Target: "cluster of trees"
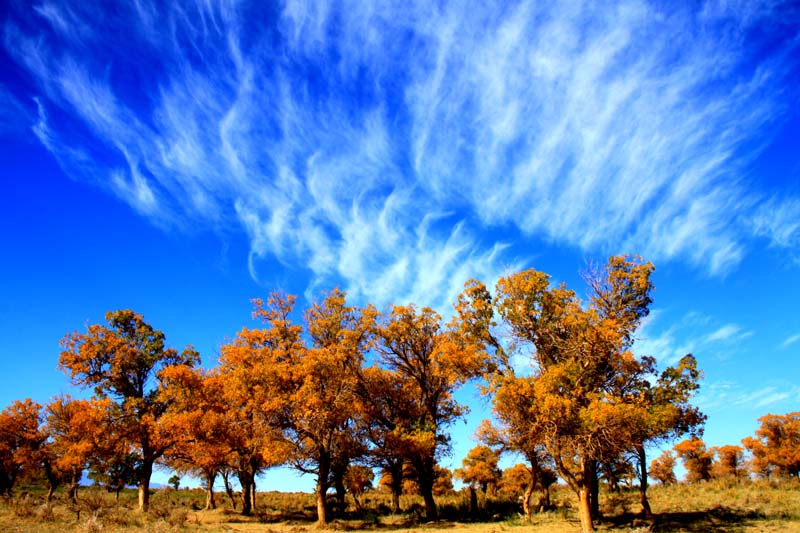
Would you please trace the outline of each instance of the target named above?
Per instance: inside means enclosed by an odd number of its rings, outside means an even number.
[[[631,350],[635,332],[651,303],[653,265],[635,257],[611,257],[606,266],[585,273],[589,296],[584,300],[564,285],[553,286],[548,275],[531,269],[500,278],[492,294],[482,282],[471,280],[458,298],[452,320],[445,322],[434,310],[407,305],[380,312],[372,306],[350,307],[343,292],[335,289],[309,307],[298,321],[293,296],[274,293],[266,301],[254,300],[254,316],[263,322],[262,328],[244,328],[222,348],[217,367],[201,369],[198,354],[190,346],[181,352],[166,347],[164,336],[129,309],[107,314],[107,323],[65,336],[59,364],[75,384],[95,390],[90,401],[63,397],[43,407],[28,400],[13,403],[0,417],[0,490],[10,492],[16,478],[27,468],[43,471],[52,490],[66,482],[73,497],[86,469],[109,487],[138,484],[140,509],[147,510],[150,478],[156,462],[205,480],[209,506],[214,506],[213,483],[221,475],[230,495],[229,477],[236,476],[241,487],[242,513],[251,512],[257,474],[273,466],[288,465],[315,476],[318,521],[328,521],[327,493],[332,488],[341,499],[348,485],[354,494],[372,480],[360,468],[379,469],[397,507],[405,484],[410,478],[423,498],[427,519],[437,518],[434,488],[442,473],[437,461],[451,449],[448,426],[468,411],[452,394],[465,383],[479,379],[492,399],[496,423],[484,423],[479,434],[484,446],[458,474],[468,483],[487,488],[478,467],[482,454],[514,452],[527,460],[513,475],[526,477],[526,515],[532,488],[549,486],[558,475],[578,497],[582,528],[590,532],[596,512],[599,476],[613,477],[625,464],[635,464],[644,510],[648,513],[646,448],[685,434],[699,435],[705,417],[689,403],[701,374],[692,355],[658,373],[654,357],[635,357]],[[522,373],[510,362],[522,358],[531,362]]]
[[[664,484],[676,483],[677,479],[674,469],[679,458],[686,471],[686,481],[691,482],[707,481],[711,479],[732,479],[736,480],[756,478],[768,479],[781,478],[797,478],[800,474],[800,412],[793,412],[785,415],[768,414],[758,419],[759,427],[753,436],[742,439],[742,446],[730,445],[708,448],[700,438],[694,437],[678,443],[670,450],[666,450],[650,464],[650,477]]]

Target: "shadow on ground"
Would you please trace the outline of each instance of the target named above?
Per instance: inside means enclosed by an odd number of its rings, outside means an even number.
[[[647,528],[653,532],[701,532],[716,531],[732,533],[742,531],[750,530],[768,518],[757,511],[747,511],[735,510],[722,507],[718,507],[703,511],[664,513],[656,515],[653,521],[643,520],[640,515],[627,514],[605,518],[600,522],[608,524],[611,528],[636,527]]]

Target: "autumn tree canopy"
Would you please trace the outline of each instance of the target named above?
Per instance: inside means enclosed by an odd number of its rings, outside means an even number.
[[[21,401],[15,401],[0,413],[0,494],[10,496],[17,480],[24,470],[41,465],[40,456],[46,437],[40,430],[41,405],[28,398]]]
[[[632,351],[635,334],[651,303],[653,265],[634,257],[612,257],[604,267],[586,271],[587,295],[584,299],[563,284],[553,286],[548,275],[532,269],[500,277],[492,294],[481,281],[469,280],[455,303],[455,314],[448,323],[431,308],[396,304],[379,313],[372,305],[351,306],[342,290],[334,289],[300,313],[294,296],[277,293],[254,301],[253,317],[264,325],[244,328],[222,346],[217,367],[198,369],[199,355],[190,347],[181,352],[165,347],[165,336],[129,309],[107,313],[106,322],[63,337],[59,366],[76,385],[94,390],[92,400],[54,399],[44,410],[32,401],[17,402],[0,414],[0,491],[8,493],[25,468],[42,470],[52,489],[66,483],[72,499],[84,472],[116,492],[132,482],[138,485],[140,509],[147,510],[150,478],[156,462],[204,480],[208,508],[214,507],[213,481],[220,475],[233,502],[230,478],[239,478],[243,514],[255,508],[256,476],[273,466],[286,465],[314,476],[318,523],[329,522],[328,490],[334,488],[342,505],[346,488],[358,500],[374,468],[382,470],[381,483],[390,487],[394,511],[399,511],[400,493],[413,489],[423,497],[427,519],[437,519],[435,495],[452,490],[452,473],[436,462],[451,449],[449,426],[469,411],[454,398],[458,388],[480,377],[482,390],[493,400],[494,423],[485,422],[479,432],[480,445],[471,451],[455,474],[472,487],[485,491],[500,484],[499,455],[510,451],[527,459],[506,485],[524,489],[523,509],[529,519],[531,492],[539,486],[545,507],[556,472],[576,493],[583,531],[592,531],[600,475],[614,486],[636,461],[643,507],[648,514],[646,448],[684,435],[700,436],[704,416],[690,402],[701,374],[691,354],[658,374],[654,356],[635,357]],[[744,442],[764,472],[798,475],[792,454],[795,414],[765,417],[757,436]],[[692,439],[675,447],[681,459],[711,456]],[[669,483],[674,460],[665,455],[653,464],[655,478]],[[718,448],[719,461],[739,467],[741,454]],[[524,372],[514,363],[522,359],[531,362]]]
[[[446,427],[467,412],[467,407],[455,401],[452,394],[459,386],[484,373],[487,361],[482,347],[461,333],[455,325],[443,326],[441,317],[430,308],[418,309],[411,305],[394,307],[379,319],[375,328],[377,340],[376,347],[380,364],[397,375],[406,398],[408,411],[401,420],[394,421],[397,431],[404,436],[405,454],[415,474],[419,490],[425,503],[426,517],[430,520],[437,519],[437,510],[433,494],[437,473],[437,458],[449,449],[450,441]]]
[[[753,437],[748,437],[742,440],[743,445],[752,455],[753,468],[756,473],[764,477],[777,476],[797,478],[800,473],[800,412],[792,412],[785,415],[778,415],[768,414],[758,419],[760,425]]]
[[[670,450],[664,450],[659,456],[652,461],[649,470],[649,475],[661,484],[666,485],[677,483],[677,478],[674,469],[676,465],[676,458]]]
[[[700,438],[692,437],[676,444],[673,448],[687,472],[686,477],[687,481],[691,482],[708,481],[711,477],[711,471],[713,460],[713,452],[707,449],[706,445]]]
[[[591,291],[586,303],[564,285],[551,286],[548,274],[528,270],[500,278],[491,299],[480,282],[469,281],[457,308],[462,326],[473,338],[480,339],[491,354],[498,369],[488,388],[495,393],[495,410],[502,422],[515,433],[529,435],[533,442],[541,442],[556,464],[559,474],[578,495],[582,530],[592,531],[591,491],[596,487],[598,463],[613,458],[644,440],[637,428],[647,427],[653,404],[643,399],[642,393],[654,371],[652,359],[637,359],[630,351],[639,322],[649,313],[652,264],[628,257],[611,257],[605,268],[588,273],[585,277]],[[517,377],[503,345],[531,359],[533,371],[530,375]],[[495,313],[489,313],[489,301]]]
[[[129,310],[121,310],[105,314],[108,325],[89,325],[87,333],[70,333],[60,342],[63,348],[58,365],[70,378],[74,385],[93,387],[97,398],[110,398],[115,401],[110,412],[112,429],[120,444],[119,453],[135,454],[139,491],[139,510],[146,511],[149,505],[149,484],[154,464],[174,442],[172,437],[164,432],[161,420],[170,404],[164,400],[161,381],[163,369],[177,365],[193,366],[199,363],[199,355],[190,346],[181,352],[165,347],[165,335],[146,323],[141,315]]]

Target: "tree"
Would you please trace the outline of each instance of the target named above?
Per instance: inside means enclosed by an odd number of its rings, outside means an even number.
[[[73,504],[77,504],[77,493],[84,471],[89,468],[92,458],[101,455],[106,437],[106,430],[110,401],[97,399],[90,400],[78,399],[62,396],[54,400],[46,406],[43,430],[48,439],[44,449],[44,468],[50,487],[48,499],[52,498],[53,493],[58,484],[65,482],[69,486],[68,495]]]
[[[692,437],[676,444],[673,448],[687,472],[686,479],[689,482],[708,481],[711,477],[711,469],[713,461],[713,453],[707,450],[705,443],[700,439],[696,437]]]
[[[494,492],[502,474],[498,466],[500,453],[484,445],[478,445],[469,451],[467,456],[462,461],[462,467],[454,471],[455,478],[460,479],[468,485],[470,494],[470,511],[474,516],[478,510],[476,488],[480,488],[485,497],[490,486]]]
[[[415,448],[414,441],[406,430],[413,426],[416,417],[416,401],[413,395],[415,388],[397,372],[374,366],[360,369],[357,375],[357,408],[361,414],[360,420],[364,427],[364,433],[369,449],[366,459],[369,464],[381,470],[380,485],[390,490],[392,513],[400,513],[400,497],[404,490],[404,477],[410,468],[407,459]]]
[[[434,495],[441,496],[452,494],[454,490],[453,481],[453,472],[447,468],[437,464],[434,468],[434,481],[432,491]]]
[[[288,405],[281,420],[285,440],[291,448],[290,461],[293,466],[304,473],[316,474],[317,479],[316,492],[318,524],[327,524],[326,494],[337,472],[341,473],[341,481],[350,461],[366,452],[359,431],[356,390],[357,386],[357,373],[363,364],[374,316],[372,309],[360,310],[346,305],[346,294],[339,290],[332,290],[321,302],[313,304],[305,314],[307,332],[311,346],[299,353],[288,370],[291,376],[291,387],[286,390]]]
[[[535,474],[529,464],[519,463],[503,470],[499,486],[500,493],[511,499],[522,499],[525,520],[530,523],[531,513],[531,500],[534,490],[538,488],[542,491],[537,507],[541,511],[551,506],[549,487],[557,481],[557,476],[551,468],[540,466]]]
[[[288,463],[299,471],[315,475],[317,480],[315,489],[318,521],[321,525],[327,523],[327,492],[338,472],[343,476],[350,460],[358,455],[361,442],[356,421],[355,373],[362,365],[369,335],[372,310],[363,311],[346,305],[346,296],[342,291],[334,290],[321,302],[313,304],[305,315],[308,345],[303,343],[301,326],[294,324],[290,317],[296,298],[273,293],[266,303],[256,299],[254,316],[263,320],[269,327],[259,330],[242,330],[231,344],[222,347],[223,373],[231,375],[231,383],[240,383],[232,389],[241,391],[252,408],[249,418],[258,421],[262,429],[253,435],[271,434],[268,444],[272,460]],[[265,447],[263,442],[257,450],[263,452]]]
[[[637,477],[630,459],[627,454],[621,454],[616,457],[602,461],[599,465],[599,474],[601,478],[607,482],[609,491],[617,493],[620,493],[620,482],[627,482],[629,487],[632,485],[631,480]]]
[[[636,458],[641,503],[646,516],[651,518],[652,514],[647,497],[647,474],[646,446],[674,440],[687,433],[693,436],[701,435],[706,416],[689,402],[699,387],[698,382],[703,373],[697,368],[697,361],[691,353],[681,358],[675,366],[666,368],[652,385],[648,379],[640,379],[635,382],[641,405],[645,412],[642,424],[636,433],[633,450]],[[655,359],[646,357],[641,360],[650,372],[655,368]]]
[[[352,495],[357,511],[361,512],[362,506],[359,499],[364,492],[372,488],[372,483],[374,479],[374,473],[372,469],[366,466],[360,465],[350,465],[344,477],[344,483],[347,490]]]
[[[138,454],[126,452],[126,448],[118,448],[115,437],[111,436],[111,440],[105,442],[101,452],[92,458],[90,465],[89,478],[99,485],[105,487],[108,492],[114,492],[116,500],[119,501],[119,493],[127,486],[137,484],[140,476],[139,459]]]
[[[199,362],[199,354],[190,347],[181,352],[165,347],[165,335],[144,321],[142,316],[127,309],[106,313],[107,325],[89,325],[87,333],[69,333],[61,342],[63,349],[59,361],[59,368],[68,374],[74,385],[93,387],[97,397],[116,400],[111,409],[112,425],[126,451],[136,456],[137,479],[140,511],[147,511],[149,504],[149,485],[154,464],[173,444],[173,436],[164,433],[160,420],[171,405],[163,399],[161,377],[163,369],[177,365],[193,366]]]
[[[798,477],[800,473],[800,412],[792,412],[785,415],[778,415],[768,414],[758,419],[760,426],[753,437],[748,437],[742,440],[743,445],[752,455],[753,470],[758,474],[773,475],[785,477]]]
[[[170,383],[167,389],[176,408],[168,414],[165,423],[178,438],[174,446],[167,451],[163,459],[164,463],[180,474],[188,474],[204,481],[206,496],[206,510],[216,508],[213,486],[219,472],[228,467],[231,460],[242,449],[231,446],[231,442],[240,442],[232,434],[242,429],[232,426],[237,415],[231,415],[228,405],[225,400],[225,391],[218,371],[211,371],[182,367],[175,367],[165,372],[165,378]]]
[[[459,479],[474,488],[479,488],[485,495],[490,487],[495,489],[502,475],[502,471],[498,468],[498,464],[500,457],[500,453],[484,445],[478,445],[470,450],[467,455],[462,461],[462,467],[455,470],[454,475]]]
[[[13,488],[18,478],[26,469],[37,473],[41,467],[42,449],[46,440],[46,436],[40,429],[41,405],[28,398],[21,401],[15,401],[0,413],[0,494],[11,496]]]
[[[283,440],[280,414],[289,408],[288,395],[293,386],[292,375],[288,370],[292,361],[303,348],[301,337],[302,327],[293,323],[290,317],[294,304],[294,297],[275,293],[265,302],[254,299],[254,318],[259,318],[268,326],[260,329],[242,328],[232,341],[221,347],[220,364],[216,378],[219,382],[223,405],[237,405],[238,409],[225,413],[231,430],[226,432],[226,444],[230,451],[227,463],[238,478],[242,489],[242,515],[250,515],[254,504],[255,476],[266,468],[284,463],[288,456]]]
[[[676,484],[677,480],[674,470],[676,462],[675,456],[668,450],[664,450],[657,458],[652,461],[649,470],[649,475],[654,479],[663,485]]]
[[[733,478],[737,480],[741,477],[745,470],[744,451],[742,447],[735,445],[723,445],[725,446],[715,447],[709,451],[717,456],[712,466],[712,476],[718,478]]]
[[[561,475],[578,497],[582,530],[593,531],[591,496],[597,485],[597,464],[630,448],[635,441],[634,428],[642,426],[646,413],[634,392],[648,371],[630,352],[634,331],[647,314],[650,300],[652,265],[633,258],[612,257],[600,276],[592,276],[593,294],[586,306],[567,286],[551,287],[548,275],[531,269],[504,277],[498,281],[492,305],[507,335],[505,343],[499,342],[494,331],[494,317],[486,310],[487,294],[477,281],[468,282],[466,295],[460,299],[457,309],[462,326],[474,338],[482,339],[487,350],[493,351],[498,370],[489,387],[498,398],[504,395],[501,389],[508,388],[509,420],[523,425],[515,431],[535,435],[535,442],[543,443]],[[508,361],[503,345],[529,355],[533,363],[533,374],[518,379]]]
[[[433,490],[437,475],[437,458],[449,448],[449,436],[444,430],[446,426],[465,414],[467,408],[454,400],[452,394],[459,386],[483,373],[486,365],[485,351],[459,332],[455,325],[443,328],[441,317],[430,308],[417,309],[413,306],[396,306],[380,320],[375,329],[377,338],[376,350],[381,364],[399,376],[407,399],[410,399],[408,416],[403,420],[395,421],[396,430],[403,436],[408,460],[416,475],[420,493],[424,499],[427,520],[436,520],[437,512]]]

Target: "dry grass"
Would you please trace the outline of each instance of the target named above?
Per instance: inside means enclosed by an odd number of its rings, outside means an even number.
[[[201,510],[205,500],[201,491],[156,491],[151,500],[151,511],[146,515],[136,512],[135,491],[125,491],[118,502],[106,492],[82,489],[78,507],[69,504],[60,493],[50,505],[34,490],[0,502],[0,527],[3,531],[40,533],[95,532],[122,533],[135,532],[234,532],[291,533],[316,530],[313,496],[302,493],[258,493],[254,516],[244,517],[230,509],[229,501],[219,497],[220,508],[210,511]],[[633,532],[659,531],[698,532],[800,531],[800,483],[795,481],[778,484],[756,483],[714,482],[696,485],[655,486],[650,491],[651,505],[658,518],[653,525],[639,517],[638,495],[635,491],[601,495],[601,518],[597,524],[598,530]],[[432,524],[422,523],[419,498],[404,495],[401,503],[406,512],[394,516],[388,512],[389,496],[377,493],[368,494],[364,500],[366,511],[356,515],[351,506],[325,529],[335,531],[384,532],[403,531],[422,533],[578,532],[579,524],[573,505],[573,494],[561,487],[553,493],[554,509],[534,515],[531,525],[520,520],[515,503],[491,499],[481,501],[481,515],[469,519],[467,497],[457,493],[438,499],[443,520]]]

